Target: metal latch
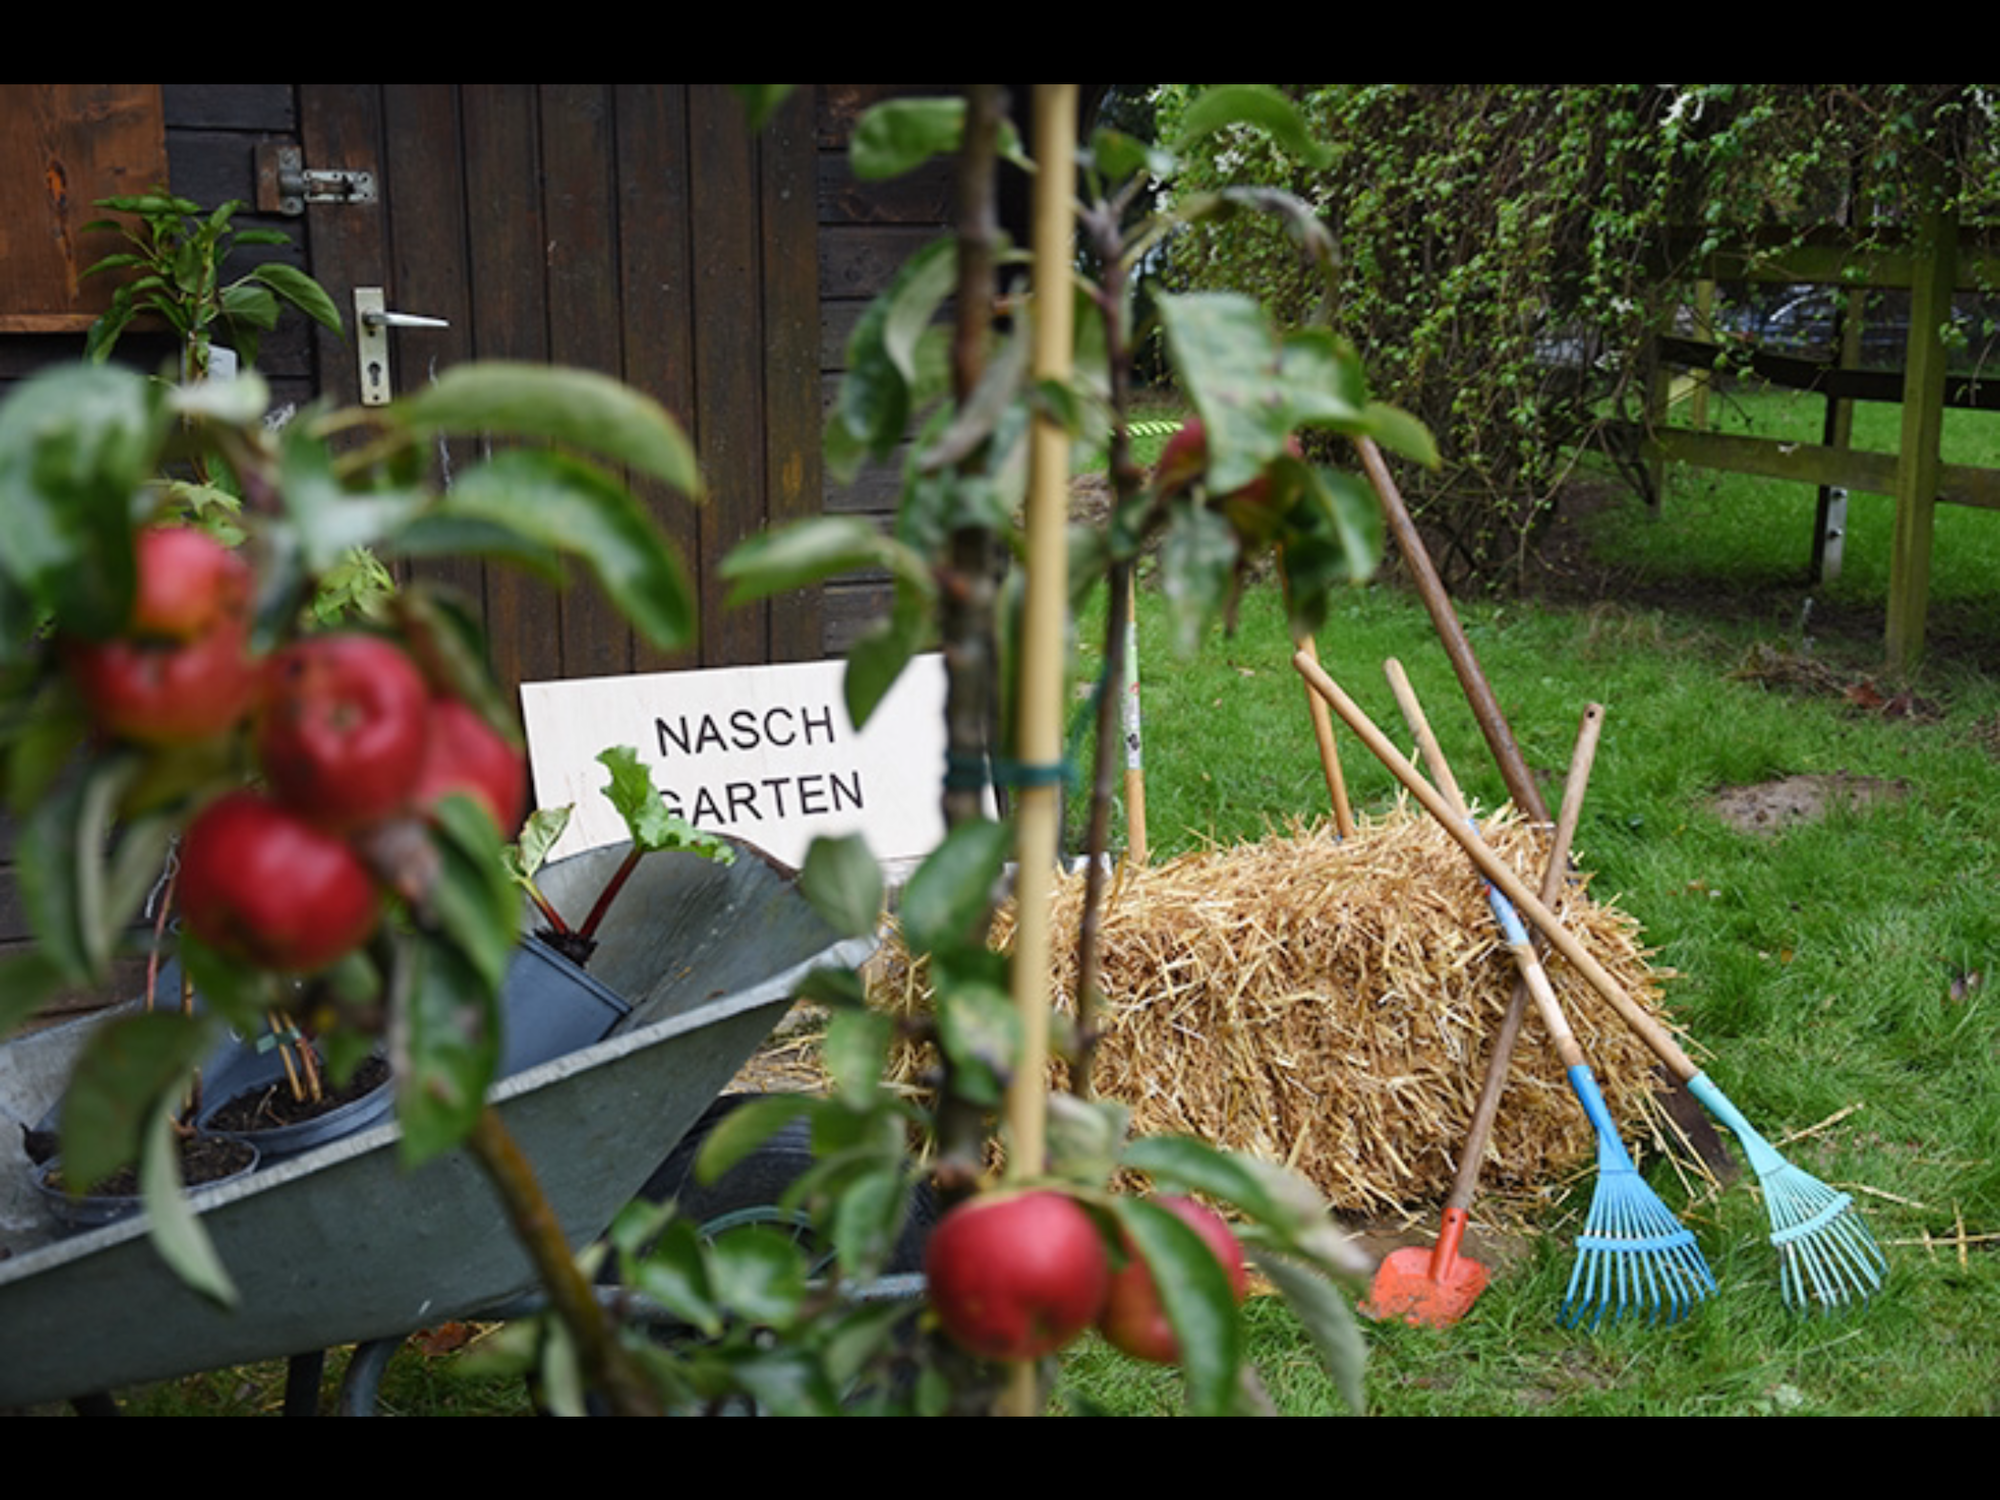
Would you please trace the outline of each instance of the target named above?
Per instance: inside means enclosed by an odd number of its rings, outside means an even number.
[[[450,327],[445,319],[388,311],[385,306],[384,290],[380,287],[356,287],[353,294],[356,314],[356,350],[361,404],[371,406],[387,404],[392,395],[387,333],[391,329],[434,329]]]
[[[377,184],[373,171],[359,169],[307,170],[301,147],[271,143],[256,148],[258,210],[292,216],[302,215],[309,203],[371,204],[377,201]]]

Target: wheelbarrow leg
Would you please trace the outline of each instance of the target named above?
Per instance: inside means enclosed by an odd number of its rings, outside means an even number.
[[[377,1414],[377,1401],[381,1379],[389,1361],[402,1346],[404,1338],[398,1336],[383,1338],[357,1345],[342,1384],[339,1411],[342,1416],[372,1416]]]
[[[325,1351],[319,1350],[291,1356],[288,1361],[283,1411],[286,1416],[317,1416],[320,1386],[325,1364]]]

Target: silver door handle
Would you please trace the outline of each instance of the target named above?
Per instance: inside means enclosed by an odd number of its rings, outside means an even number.
[[[448,320],[437,318],[389,311],[371,310],[361,315],[365,325],[372,328],[441,328],[450,326]]]
[[[362,405],[387,405],[392,393],[387,334],[390,329],[430,329],[450,327],[448,320],[387,310],[382,287],[355,287],[354,297],[357,325],[356,348],[359,387]]]

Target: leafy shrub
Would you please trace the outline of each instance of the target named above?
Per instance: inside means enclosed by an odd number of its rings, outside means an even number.
[[[1823,224],[1842,223],[1864,241],[1892,239],[1938,190],[1967,217],[1994,200],[1993,93],[1983,85],[1341,85],[1281,85],[1333,151],[1325,166],[1304,165],[1267,133],[1228,131],[1176,184],[1181,194],[1252,182],[1281,185],[1313,205],[1340,249],[1334,323],[1369,351],[1376,390],[1423,421],[1440,442],[1443,466],[1411,480],[1407,498],[1449,580],[1498,584],[1525,552],[1580,453],[1599,440],[1608,417],[1638,418],[1644,409],[1644,340],[1684,306],[1701,256],[1752,237],[1771,254]],[[1191,227],[1172,244],[1164,277],[1175,288],[1229,286],[1254,293],[1282,323],[1322,319],[1323,282],[1269,222]],[[1162,85],[1151,95],[1161,139],[1171,136],[1201,86]]]

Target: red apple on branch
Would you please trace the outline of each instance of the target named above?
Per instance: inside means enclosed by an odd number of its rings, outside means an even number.
[[[182,842],[176,895],[183,920],[191,934],[228,956],[284,972],[305,973],[322,969],[371,936],[382,912],[379,890],[366,865],[343,838],[317,827],[256,791],[238,788],[211,802],[188,826]]]
[[[1164,445],[1154,471],[1154,487],[1164,494],[1187,488],[1206,478],[1209,462],[1207,433],[1202,418],[1192,417]],[[1271,478],[1268,469],[1229,494],[1209,494],[1208,504],[1223,511],[1246,542],[1264,541],[1276,531],[1281,517],[1274,511]],[[1287,438],[1286,448],[1291,457],[1303,459],[1303,451],[1296,436]]]
[[[411,807],[429,756],[431,693],[420,670],[400,646],[364,632],[337,632],[306,638],[275,653],[268,661],[256,747],[260,765],[275,797],[311,822],[335,831],[353,830],[392,816]]]
[[[503,835],[511,837],[521,824],[527,798],[527,768],[524,753],[472,707],[459,698],[434,697],[429,708],[429,749],[414,801],[425,810],[452,793],[467,794],[484,806]]]
[[[228,731],[253,708],[259,671],[249,646],[255,581],[245,560],[208,534],[186,526],[156,525],[139,530],[134,540],[136,577],[132,612],[125,631],[107,642],[66,642],[63,657],[94,724],[108,734],[154,746],[188,745]]]
[[[1155,1363],[1179,1363],[1180,1351],[1149,1266],[1128,1247],[1129,1260],[1113,1274],[1097,1328],[1113,1346],[1130,1356]],[[1208,1244],[1227,1274],[1234,1297],[1240,1302],[1247,1289],[1247,1271],[1241,1247],[1225,1219],[1195,1199],[1181,1196],[1162,1196],[1151,1200],[1189,1225]]]
[[[1096,1320],[1109,1284],[1109,1261],[1101,1234],[1091,1216],[1068,1195],[1051,1189],[985,1192],[956,1206],[936,1225],[926,1246],[925,1271],[929,1299],[949,1337],[968,1352],[994,1360],[1031,1360],[1061,1349]]]

